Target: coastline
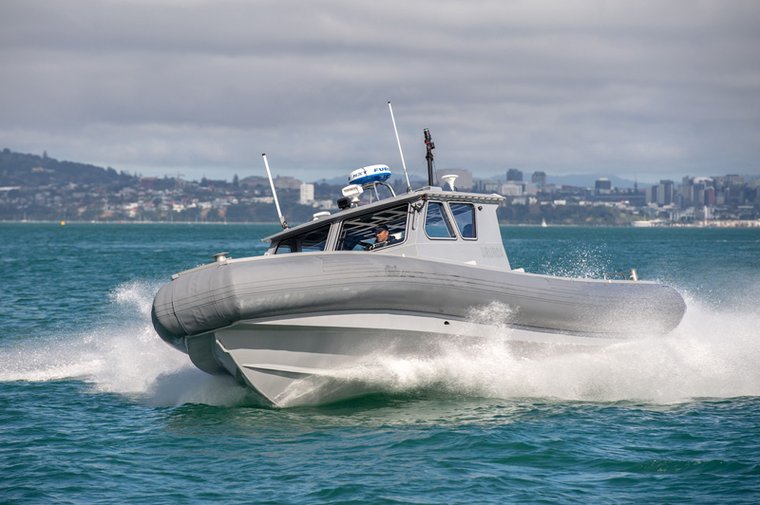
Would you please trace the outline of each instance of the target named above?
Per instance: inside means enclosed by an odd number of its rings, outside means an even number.
[[[280,226],[279,222],[239,221],[230,222],[218,221],[126,221],[122,220],[106,221],[52,220],[0,220],[0,224],[52,224],[61,226],[74,225],[197,225],[205,226],[212,225],[227,225],[231,226],[244,225]],[[716,220],[704,222],[684,223],[653,222],[645,225],[634,225],[635,222],[623,225],[603,224],[596,225],[583,223],[573,224],[562,223],[558,224],[547,224],[547,227],[566,227],[571,228],[575,227],[602,228],[639,228],[643,229],[656,228],[760,228],[760,219],[756,220]],[[542,228],[542,224],[522,223],[513,223],[500,221],[499,226],[529,227]]]

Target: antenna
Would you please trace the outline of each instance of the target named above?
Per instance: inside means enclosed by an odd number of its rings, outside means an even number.
[[[283,229],[287,229],[288,225],[280,209],[276,191],[270,169],[267,158],[265,153],[262,153],[262,155],[273,196],[274,201],[279,220],[281,225]]]
[[[424,131],[424,142],[426,146],[426,155],[428,175],[428,185],[432,187],[434,183],[433,170],[433,162],[434,156],[432,151],[435,147],[429,129],[425,128]]]
[[[456,191],[455,184],[456,179],[460,176],[454,174],[450,174],[448,175],[444,175],[439,178],[447,184],[448,184],[451,190],[452,191]]]
[[[400,154],[402,165],[404,172],[406,180],[407,186],[407,192],[412,192],[412,187],[409,178],[402,149],[393,111],[391,101],[388,101],[388,105],[398,146]]]

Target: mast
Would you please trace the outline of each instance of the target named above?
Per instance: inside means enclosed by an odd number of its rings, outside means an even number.
[[[428,177],[428,185],[432,187],[434,183],[433,168],[433,162],[434,156],[432,152],[436,145],[433,143],[429,129],[425,128],[424,131],[424,140],[426,147],[426,154]]]

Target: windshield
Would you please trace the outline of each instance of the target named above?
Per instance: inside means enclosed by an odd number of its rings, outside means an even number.
[[[370,250],[377,249],[379,245],[377,232],[378,228],[387,228],[387,238],[383,240],[385,246],[402,242],[406,236],[407,218],[409,205],[405,204],[371,213],[356,216],[345,220],[341,230],[336,250]]]
[[[312,252],[323,251],[325,248],[329,231],[329,224],[324,226],[284,240],[277,244],[274,254],[283,254],[299,252]]]

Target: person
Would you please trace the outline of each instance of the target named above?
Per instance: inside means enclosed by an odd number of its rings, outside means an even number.
[[[375,236],[375,243],[371,245],[369,249],[372,250],[380,248],[399,242],[394,236],[390,235],[387,225],[382,224],[377,226],[374,230]]]

